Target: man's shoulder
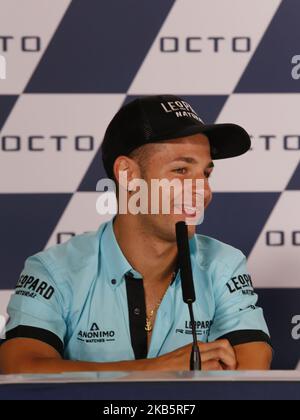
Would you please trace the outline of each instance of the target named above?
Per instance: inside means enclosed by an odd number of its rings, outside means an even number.
[[[212,237],[200,234],[196,234],[195,237],[196,246],[198,251],[197,254],[202,257],[204,265],[211,265],[212,263],[224,265],[228,267],[231,267],[246,258],[242,251],[235,247]]]
[[[99,251],[99,239],[104,228],[105,224],[103,224],[97,231],[80,234],[73,237],[64,243],[52,246],[45,250],[31,256],[28,260],[35,260],[41,263],[52,273],[57,271],[61,272],[70,270],[74,271],[79,270],[94,263],[95,260],[98,259]]]

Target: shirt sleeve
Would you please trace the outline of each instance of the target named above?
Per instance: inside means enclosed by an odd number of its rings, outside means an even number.
[[[228,268],[226,269],[216,277],[214,286],[216,310],[215,315],[211,329],[209,339],[210,342],[220,339],[228,339],[232,346],[252,342],[265,342],[271,345],[270,337],[267,325],[261,308],[257,306],[258,297],[254,290],[252,280],[247,268],[246,258],[243,253],[239,251],[232,269]]]
[[[64,339],[66,332],[66,324],[64,318],[63,299],[62,294],[55,282],[52,275],[42,262],[35,256],[27,259],[23,270],[17,283],[15,292],[10,300],[7,311],[9,316],[9,320],[6,329],[6,340],[17,338],[30,338],[42,341],[53,347],[63,356],[64,346]]]

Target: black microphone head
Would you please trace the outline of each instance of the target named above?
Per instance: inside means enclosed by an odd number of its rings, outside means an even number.
[[[178,239],[181,238],[186,237],[184,236],[188,235],[188,232],[186,223],[183,221],[179,221],[178,223],[177,221],[175,228],[176,226],[176,234],[177,242],[178,244]]]
[[[176,223],[176,235],[178,251],[178,265],[180,270],[181,280],[182,285],[183,299],[185,303],[192,303],[196,300],[192,272],[190,256],[189,242],[187,224],[183,221],[179,221],[181,222]]]

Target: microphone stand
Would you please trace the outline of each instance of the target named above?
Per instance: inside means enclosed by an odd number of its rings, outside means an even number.
[[[197,370],[201,370],[201,358],[197,340],[196,325],[194,317],[193,308],[193,303],[196,299],[193,279],[191,265],[187,226],[185,222],[181,220],[181,222],[176,223],[176,233],[178,252],[178,259],[180,272],[181,276],[181,280],[183,296],[183,301],[188,305],[191,323],[193,342],[190,360],[190,370],[193,371]]]
[[[192,302],[189,302],[188,305],[192,327],[193,342],[190,360],[190,370],[193,371],[197,370],[201,370],[201,359],[200,352],[197,341],[196,326],[195,320],[194,319],[194,315],[193,311]]]

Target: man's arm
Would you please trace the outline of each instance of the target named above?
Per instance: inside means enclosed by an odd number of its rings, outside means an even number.
[[[145,361],[136,361],[138,362],[127,361],[116,363],[101,363],[83,362],[64,360],[54,348],[42,341],[24,338],[15,338],[4,343],[0,348],[0,373],[5,374],[22,374],[26,373],[35,374],[42,373],[49,374],[54,373],[87,371],[142,370],[146,370],[147,367]]]
[[[234,346],[237,362],[237,370],[269,370],[271,366],[273,353],[272,348],[267,343],[261,342],[252,342]]]
[[[191,345],[180,348],[172,352],[156,358],[138,360],[102,363],[63,360],[60,355],[54,348],[39,340],[19,338],[15,338],[7,341],[0,347],[0,373],[5,374],[16,374],[29,373],[33,374],[42,373],[53,373],[91,371],[145,371],[149,370],[164,371],[176,371],[189,370],[189,363],[191,351]],[[224,367],[229,370],[234,370],[236,367],[236,359],[234,351],[227,340],[220,340],[213,343],[199,343],[203,370],[222,370]]]
[[[258,297],[254,289],[251,277],[247,268],[247,261],[245,255],[239,251],[235,251],[229,259],[228,265],[219,266],[223,268],[216,276],[216,280],[214,284],[216,307],[213,325],[212,325],[209,338],[213,341],[219,338],[228,339],[236,352],[237,362],[239,370],[263,370],[270,369],[272,358],[272,352],[271,341],[268,329],[262,308],[257,305],[258,301]],[[236,254],[232,263],[230,262],[234,255]]]

